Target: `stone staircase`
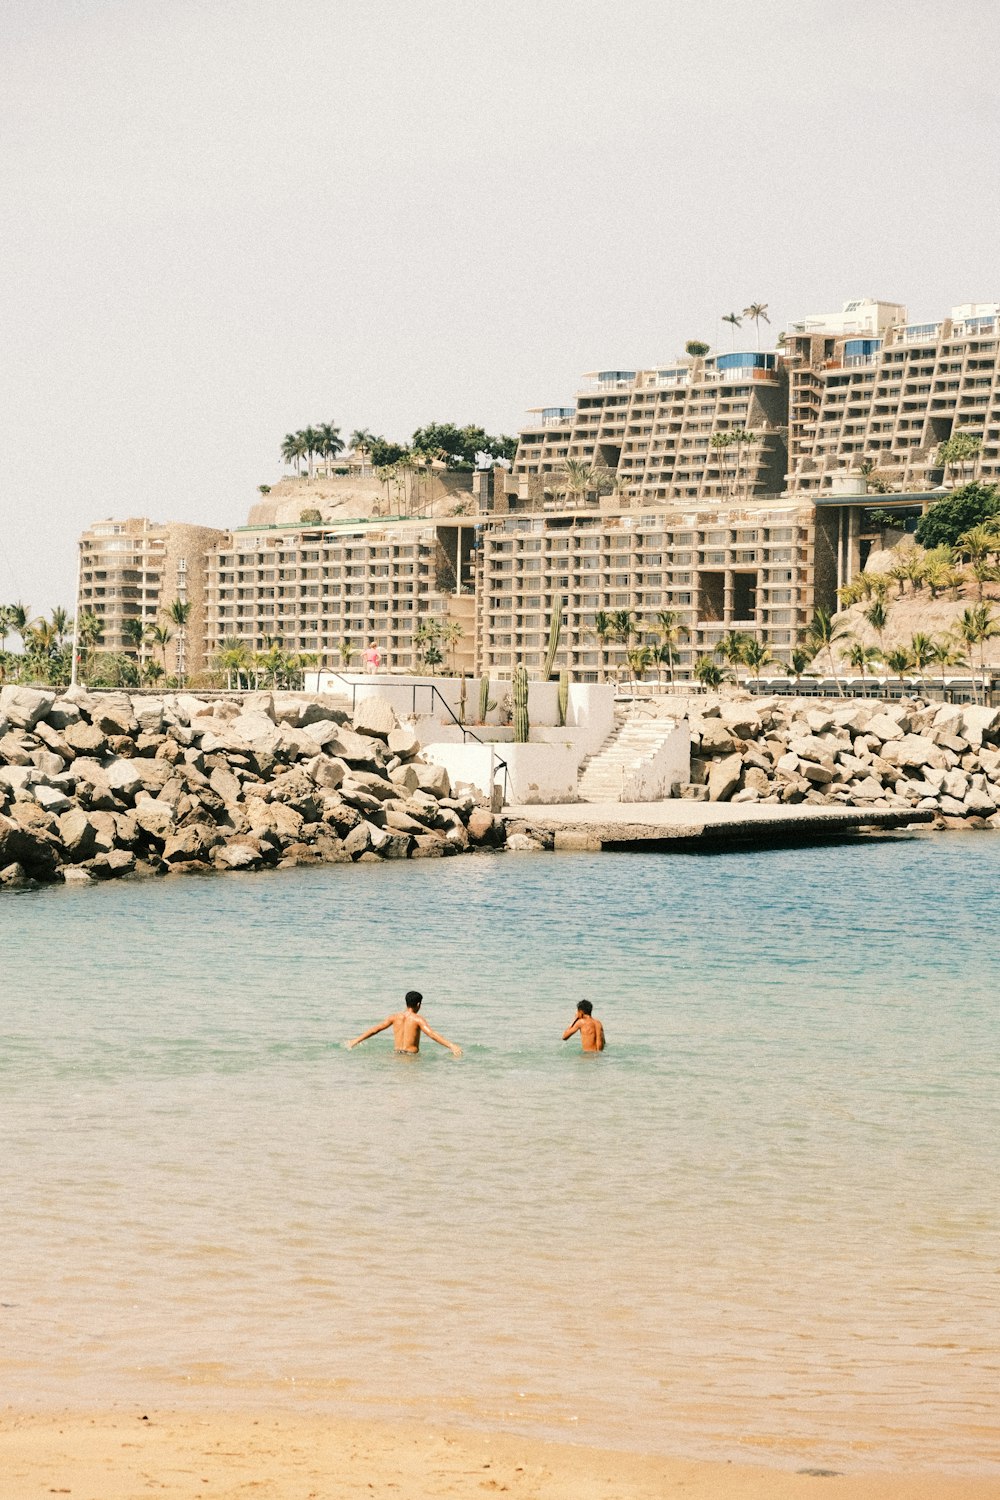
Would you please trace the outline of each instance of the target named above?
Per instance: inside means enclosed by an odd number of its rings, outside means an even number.
[[[676,728],[675,720],[628,719],[614,730],[597,751],[582,762],[577,788],[579,800],[593,803],[622,801],[623,774],[653,759]]]

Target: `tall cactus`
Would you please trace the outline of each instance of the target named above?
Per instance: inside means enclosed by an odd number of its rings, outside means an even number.
[[[568,700],[570,677],[568,670],[563,670],[560,674],[559,680],[558,697],[559,726],[565,726],[568,707]]]
[[[460,724],[464,725],[466,717],[467,699],[467,680],[463,671],[461,678],[458,719]]]
[[[483,675],[480,680],[479,691],[479,724],[485,724],[488,712],[496,706],[496,702],[489,697],[490,680],[488,675]]]
[[[527,743],[529,738],[528,693],[528,683],[527,672],[523,665],[519,665],[514,671],[512,684],[514,741],[518,743]]]
[[[543,673],[543,680],[548,681],[551,677],[560,637],[564,599],[560,594],[555,596],[550,621],[550,626],[548,644]]]

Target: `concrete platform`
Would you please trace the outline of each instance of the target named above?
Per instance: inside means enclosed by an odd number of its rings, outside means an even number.
[[[508,806],[501,811],[504,819],[516,819],[554,834],[556,849],[601,849],[646,846],[669,848],[682,844],[718,849],[839,838],[865,831],[892,830],[929,824],[934,820],[933,812],[910,809],[876,809],[742,803],[696,803],[680,799],[649,803],[586,803]]]

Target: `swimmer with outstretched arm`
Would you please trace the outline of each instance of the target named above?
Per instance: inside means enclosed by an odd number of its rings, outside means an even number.
[[[576,1018],[563,1034],[563,1042],[578,1032],[580,1036],[582,1052],[601,1053],[605,1048],[605,1034],[602,1022],[592,1014],[593,1010],[592,1003],[586,1000],[578,1002]]]
[[[462,1056],[461,1048],[439,1035],[419,1015],[423,997],[419,991],[408,991],[405,996],[406,1009],[392,1015],[346,1043],[347,1048],[352,1048],[392,1026],[396,1054],[415,1055],[419,1053],[420,1033],[424,1034],[451,1052],[457,1058]]]

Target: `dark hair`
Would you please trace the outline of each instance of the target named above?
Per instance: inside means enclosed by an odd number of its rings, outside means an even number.
[[[592,1003],[587,1000],[578,1001],[577,1010],[588,1016],[592,1016],[593,1007]]]
[[[416,1009],[422,1002],[423,997],[421,993],[412,989],[405,994],[405,1000],[406,1006],[410,1009]]]

